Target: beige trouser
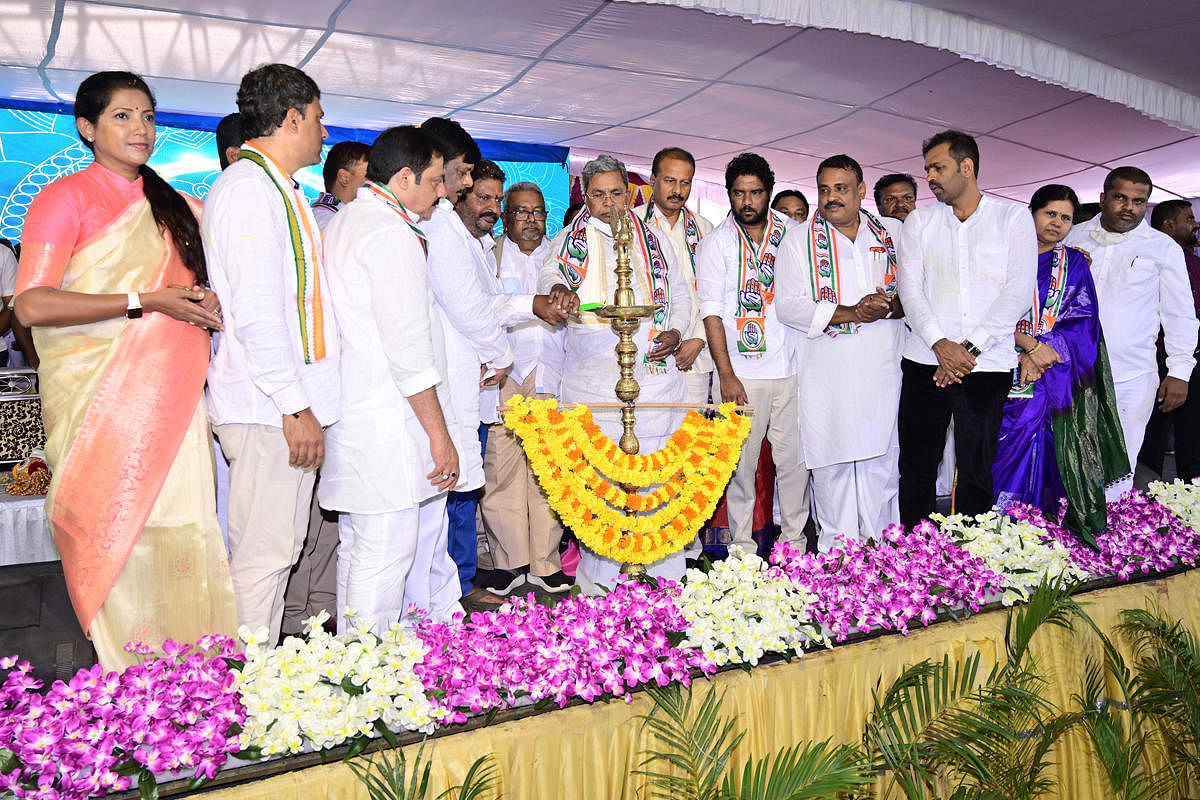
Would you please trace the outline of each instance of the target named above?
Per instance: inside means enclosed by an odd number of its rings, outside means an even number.
[[[732,544],[741,546],[746,552],[754,552],[757,546],[753,539],[753,517],[756,498],[755,477],[763,439],[770,441],[776,470],[776,481],[780,512],[781,541],[804,544],[804,529],[809,517],[809,471],[802,462],[800,442],[797,379],[795,375],[777,379],[740,379],[753,410],[750,432],[743,446],[738,465],[726,490],[726,504]],[[719,377],[714,373],[713,396],[718,399],[721,395]]]
[[[480,505],[485,531],[495,567],[509,571],[528,566],[532,575],[545,577],[561,570],[559,546],[563,533],[561,524],[550,508],[543,492],[527,461],[523,448],[513,434],[502,424],[490,425],[483,460],[485,483]],[[536,394],[536,370],[529,374],[522,385],[510,380],[505,382],[500,391],[500,404],[505,405],[516,394],[545,399],[552,395]]]
[[[286,590],[282,631],[286,634],[298,634],[304,630],[303,621],[326,610],[333,620],[337,614],[336,592],[337,556],[339,541],[338,514],[320,509],[314,490],[310,511],[307,535],[303,550],[289,577]]]
[[[308,526],[316,473],[288,466],[289,449],[281,428],[255,424],[223,424],[214,428],[230,467],[229,524],[230,565],[240,624],[255,630],[266,627],[272,644],[279,639],[283,614],[285,589],[290,571],[303,549]]]

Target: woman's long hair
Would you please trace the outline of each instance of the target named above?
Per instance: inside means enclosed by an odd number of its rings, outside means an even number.
[[[138,169],[143,181],[143,190],[157,224],[168,231],[184,263],[193,274],[197,283],[207,285],[207,270],[198,222],[186,200],[151,168],[143,163]],[[81,83],[76,94],[74,113],[75,119],[84,118],[96,126],[103,111],[108,107],[115,92],[121,89],[132,89],[143,92],[149,100],[152,108],[156,106],[155,97],[144,80],[133,73],[121,71],[108,71],[92,74]],[[83,144],[93,150],[93,143],[83,140]]]

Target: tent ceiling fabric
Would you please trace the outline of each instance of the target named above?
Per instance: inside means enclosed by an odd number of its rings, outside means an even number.
[[[1165,195],[1200,197],[1200,49],[1200,7],[1167,0],[1080,0],[1047,6],[1044,2],[973,0],[859,0],[855,3],[766,0],[507,0],[486,6],[459,0],[213,0],[198,11],[191,1],[0,0],[0,96],[23,101],[68,102],[82,77],[98,69],[125,68],[147,76],[164,110],[222,115],[233,110],[237,82],[246,70],[268,60],[301,65],[322,87],[327,122],[353,127],[378,128],[450,113],[480,137],[565,145],[578,155],[611,152],[644,169],[658,148],[679,144],[697,155],[700,178],[720,183],[724,165],[736,152],[755,148],[772,161],[779,183],[813,191],[815,166],[824,155],[846,151],[863,163],[869,181],[894,170],[921,173],[920,140],[947,126],[961,127],[980,136],[982,187],[1022,201],[1040,184],[1061,179],[1092,200],[1109,167],[1128,162],[1148,168]],[[968,42],[953,52],[919,43]],[[1066,81],[1055,71],[1076,68]]]

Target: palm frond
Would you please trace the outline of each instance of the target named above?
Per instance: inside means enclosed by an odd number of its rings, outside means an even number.
[[[710,686],[699,704],[695,706],[692,688],[683,689],[677,683],[664,687],[651,686],[646,689],[656,706],[651,713],[642,717],[643,724],[665,749],[647,749],[643,760],[634,774],[647,778],[652,797],[667,800],[716,800],[733,751],[744,737],[744,733],[734,733],[734,720],[720,715],[724,694],[719,695],[714,687]],[[663,771],[644,769],[656,762],[664,762],[674,771]]]
[[[934,786],[938,765],[968,763],[972,771],[987,781],[987,770],[971,746],[972,742],[1000,734],[986,717],[974,713],[971,707],[978,681],[980,657],[977,652],[965,660],[951,663],[947,655],[940,663],[924,661],[906,668],[885,692],[873,691],[873,708],[864,733],[864,742],[877,767],[889,770],[894,784],[911,800],[924,799]]]
[[[1146,756],[1150,743],[1151,732],[1135,723],[1136,714],[1122,711],[1108,698],[1105,680],[1106,670],[1115,677],[1125,692],[1132,679],[1119,653],[1113,648],[1110,653],[1111,641],[1106,641],[1105,666],[1087,659],[1082,690],[1072,698],[1080,708],[1079,716],[1115,800],[1154,800],[1168,796],[1176,777],[1169,769],[1157,774],[1148,771]],[[1128,716],[1132,723],[1127,731],[1123,720]]]
[[[1031,641],[1042,625],[1049,624],[1069,630],[1073,629],[1073,619],[1084,615],[1080,605],[1071,597],[1080,584],[1066,581],[1060,577],[1041,582],[1034,591],[1025,605],[1011,608],[1007,618],[1005,636],[1007,654],[1010,667],[1021,665],[1027,656]]]
[[[346,764],[366,787],[371,800],[424,800],[427,790],[431,767],[431,763],[424,759],[424,744],[422,744],[413,761],[411,774],[408,773],[408,762],[402,749],[378,752],[370,756],[362,756],[345,760]]]
[[[1200,643],[1195,634],[1179,621],[1171,621],[1158,606],[1145,609],[1131,609],[1123,611],[1117,629],[1134,650],[1134,677],[1130,704],[1137,712],[1147,715],[1156,724],[1169,758],[1180,771],[1193,777],[1200,776]]]
[[[833,745],[830,739],[819,743],[798,744],[780,751],[775,755],[744,766],[740,787],[734,787],[733,774],[726,774],[721,793],[722,800],[833,800],[875,781],[869,765],[861,752],[847,745]]]
[[[439,800],[443,798],[452,798],[452,800],[481,800],[487,794],[492,794],[495,790],[499,775],[499,769],[492,755],[488,754],[477,759],[468,770],[463,782],[460,786],[447,789],[439,796]]]

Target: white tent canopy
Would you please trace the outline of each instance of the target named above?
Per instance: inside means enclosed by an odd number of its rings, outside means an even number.
[[[487,5],[466,0],[215,0],[201,9],[181,0],[102,2],[95,0],[0,0],[0,99],[68,102],[82,76],[100,69],[126,68],[147,76],[164,110],[220,115],[231,112],[239,76],[260,62],[277,61],[300,65],[321,85],[327,123],[355,127],[383,127],[439,114],[454,116],[477,136],[568,146],[578,155],[611,152],[644,169],[657,149],[677,144],[696,154],[702,178],[718,182],[729,156],[751,148],[768,157],[780,183],[813,191],[815,166],[823,156],[845,151],[863,163],[869,182],[887,172],[921,173],[920,141],[939,129],[959,126],[980,138],[982,187],[1022,201],[1044,182],[1065,181],[1093,200],[1109,167],[1131,162],[1149,171],[1158,186],[1153,199],[1200,194],[1200,4],[1158,0],[1075,0],[1062,3],[927,0],[918,4],[889,0],[661,0],[651,3],[596,0],[505,0]]]

